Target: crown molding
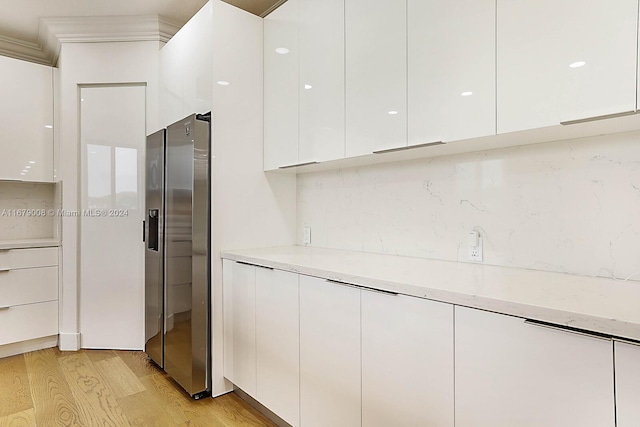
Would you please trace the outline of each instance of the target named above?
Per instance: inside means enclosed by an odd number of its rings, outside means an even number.
[[[180,26],[158,15],[141,15],[139,16],[68,17],[41,18],[39,26],[38,39],[36,43],[26,42],[8,37],[0,36],[0,54],[19,59],[56,67],[62,43],[124,42],[137,41],[154,41],[167,42],[179,30]]]

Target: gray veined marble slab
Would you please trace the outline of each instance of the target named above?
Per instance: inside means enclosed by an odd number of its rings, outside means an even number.
[[[437,260],[301,246],[281,247],[222,252],[222,258],[270,267],[277,269],[380,289],[417,297],[562,325],[634,340],[640,340],[640,282],[633,280],[623,281],[619,280],[489,265]]]

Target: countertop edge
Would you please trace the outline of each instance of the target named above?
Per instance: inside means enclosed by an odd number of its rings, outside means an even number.
[[[530,305],[521,303],[438,289],[406,283],[392,282],[366,277],[357,276],[328,270],[270,260],[258,257],[222,251],[221,258],[315,277],[360,285],[378,290],[385,290],[412,297],[416,297],[463,307],[473,308],[524,319],[535,320],[607,335],[618,338],[640,341],[640,324],[628,322],[580,313],[576,313],[547,307]]]

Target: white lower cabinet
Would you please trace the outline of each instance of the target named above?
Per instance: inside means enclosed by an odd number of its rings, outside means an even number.
[[[300,426],[299,386],[300,376],[299,366],[300,346],[298,274],[277,270],[256,267],[256,331],[257,353],[257,399],[266,407],[294,427]]]
[[[342,427],[361,426],[361,358],[360,335],[360,291],[355,288],[329,283],[323,279],[300,275],[300,409],[301,425],[305,427]]]
[[[223,260],[223,267],[224,331],[224,376],[234,384],[252,397],[256,398],[256,283],[256,267],[227,260]]]
[[[454,372],[453,305],[411,297],[378,293],[362,290],[362,427],[382,427],[395,426],[399,427],[432,426],[445,427],[454,425]]]
[[[640,423],[640,344],[636,345],[619,342],[615,342],[616,397],[617,427],[637,427]]]
[[[58,248],[11,249],[0,251],[0,326],[0,345],[15,344],[22,342],[58,335]]]
[[[613,354],[611,341],[525,323],[523,319],[466,308],[455,307],[455,423],[457,427],[513,426],[524,427],[564,427],[568,426],[593,427],[614,426]]]

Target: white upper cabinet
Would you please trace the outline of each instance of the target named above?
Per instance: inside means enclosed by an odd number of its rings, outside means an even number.
[[[345,53],[344,24],[344,0],[299,0],[300,15],[299,22],[299,84],[300,96],[299,100],[300,116],[299,163],[317,162],[344,158],[345,128],[345,106],[344,57]]]
[[[367,154],[384,149],[407,146],[407,0],[345,0],[346,56],[346,157],[352,157]]]
[[[0,70],[2,77],[0,85],[0,179],[45,182],[53,182],[53,154],[54,150],[53,137],[53,71],[50,67],[0,56]]]
[[[211,2],[205,6],[186,24],[172,38],[160,51],[160,100],[161,104],[160,113],[160,120],[162,127],[168,126],[190,114],[197,113],[205,113],[212,110],[212,60],[211,41],[213,37],[213,7]]]
[[[445,142],[496,134],[496,104],[495,89],[496,83],[495,0],[408,0],[408,145],[417,145],[441,141]]]
[[[455,306],[455,427],[484,427],[507,426],[556,427],[578,426],[585,427],[614,427],[613,360],[612,341],[526,323],[523,319]]]
[[[454,390],[453,305],[405,296],[385,294],[363,290],[361,294],[362,344],[362,425],[369,427],[401,427],[432,426],[445,427],[454,425]]]
[[[638,0],[596,0],[587,2],[580,0],[497,0],[497,101],[498,133],[502,133],[555,125],[560,123],[634,111],[636,107],[636,69]]]
[[[640,345],[636,345],[618,342],[615,342],[616,399],[617,423],[617,427],[636,427],[640,422]]]
[[[264,170],[272,170],[281,167],[298,163],[298,134],[299,130],[298,121],[299,112],[298,107],[299,90],[298,77],[299,72],[298,65],[299,56],[298,43],[298,34],[299,0],[289,0],[264,19]]]

